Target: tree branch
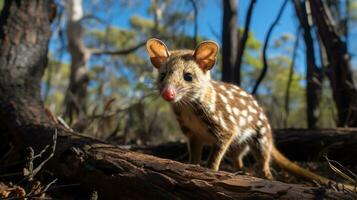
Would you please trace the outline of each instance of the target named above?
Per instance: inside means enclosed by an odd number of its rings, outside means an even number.
[[[278,23],[288,2],[288,0],[285,0],[280,8],[280,9],[276,18],[272,24],[271,25],[269,29],[264,43],[263,50],[263,69],[252,91],[252,94],[255,95],[258,89],[260,84],[264,78],[269,67],[266,53],[270,39],[272,32],[275,27]]]
[[[250,29],[251,20],[254,8],[254,7],[256,4],[256,0],[251,0],[245,19],[244,31],[242,36],[239,41],[238,46],[237,53],[236,62],[234,70],[235,70],[234,75],[235,84],[240,85],[241,79],[241,75],[240,70],[241,72],[241,66],[244,54],[246,48],[246,44],[248,40]]]

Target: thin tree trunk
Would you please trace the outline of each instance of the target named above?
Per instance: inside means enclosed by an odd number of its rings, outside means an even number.
[[[345,42],[341,40],[341,39],[327,14],[326,8],[323,4],[321,0],[309,0],[313,18],[317,26],[318,33],[321,39],[322,43],[321,47],[325,49],[329,64],[329,68],[326,75],[329,77],[334,99],[338,113],[338,121],[337,125],[340,127],[348,126],[353,127],[357,127],[357,90],[353,78],[350,61]]]
[[[268,32],[266,36],[263,48],[263,68],[261,73],[257,80],[257,81],[253,88],[252,93],[254,95],[255,95],[258,89],[260,84],[264,78],[266,74],[269,67],[268,62],[267,56],[266,54],[270,39],[272,32],[275,27],[278,23],[288,2],[288,0],[285,0],[280,8],[277,16],[269,28]]]
[[[238,36],[237,31],[237,7],[236,0],[223,0],[223,6],[222,41],[222,81],[229,82],[234,82],[234,71],[235,73],[234,67],[236,61]]]
[[[246,44],[248,40],[250,29],[251,20],[254,8],[254,7],[256,4],[256,0],[251,0],[250,4],[248,8],[247,14],[245,18],[244,32],[243,33],[242,38],[238,37],[239,42],[238,43],[237,52],[236,61],[234,69],[234,82],[236,85],[240,85],[241,83],[241,67],[243,59],[244,53],[246,46]],[[238,36],[239,36],[239,32],[238,31]]]
[[[88,74],[87,64],[90,57],[90,52],[84,44],[84,31],[81,22],[83,15],[82,0],[67,0],[67,27],[68,49],[70,53],[71,57],[71,65],[70,80],[68,88],[66,92],[65,103],[65,116],[68,117],[70,123],[72,123],[74,119],[83,120],[86,116],[86,110],[87,88],[88,83],[89,79]]]
[[[306,1],[294,0],[294,5],[297,17],[304,32],[305,51],[306,59],[306,68],[307,66],[306,75],[307,82],[306,93],[306,102],[307,106],[306,110],[307,118],[307,122],[308,128],[312,129],[317,128],[317,124],[319,113],[319,104],[321,99],[322,91],[322,85],[323,73],[321,69],[316,66],[315,59],[316,61],[314,42],[311,33],[311,22],[309,22],[309,15],[310,11],[307,10]]]
[[[288,126],[288,120],[290,112],[290,106],[289,108],[290,100],[290,91],[293,79],[294,73],[295,62],[297,54],[297,49],[298,51],[300,32],[301,32],[301,28],[299,27],[297,30],[295,37],[295,41],[294,45],[293,50],[290,67],[289,73],[286,90],[285,97],[285,103],[284,101],[285,107],[285,111],[286,115],[284,119],[284,128],[287,128]]]

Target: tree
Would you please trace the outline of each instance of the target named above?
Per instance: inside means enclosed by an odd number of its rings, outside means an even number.
[[[333,24],[327,13],[326,7],[321,0],[309,0],[312,16],[317,27],[318,34],[321,40],[321,47],[325,50],[328,62],[327,75],[329,79],[333,93],[333,97],[338,111],[338,119],[337,126],[341,127],[348,126],[357,127],[357,90],[353,79],[353,75],[346,44],[341,38],[336,31],[336,28]]]
[[[84,30],[81,24],[83,19],[83,15],[82,0],[67,0],[67,27],[68,49],[70,53],[71,57],[71,67],[70,80],[68,88],[66,92],[65,103],[65,116],[69,118],[70,125],[74,119],[78,119],[80,121],[86,118],[87,87],[89,79],[88,74],[87,63],[90,57],[91,52],[87,49],[84,43]]]
[[[223,11],[222,34],[222,81],[229,82],[233,83],[234,81],[235,65],[237,53],[237,44],[238,40],[237,27],[236,22],[237,24],[237,7],[236,0],[223,0]]]
[[[308,14],[307,8],[304,1],[294,0],[294,5],[296,14],[301,26],[303,29],[303,35],[305,44],[306,66],[307,67],[306,74],[307,85],[306,88],[306,105],[307,122],[308,128],[313,128],[311,129],[317,128],[317,124],[319,111],[319,105],[322,93],[322,80],[323,74],[321,68],[318,68],[316,62],[315,49],[312,35],[311,34],[311,26],[312,26],[308,20]]]

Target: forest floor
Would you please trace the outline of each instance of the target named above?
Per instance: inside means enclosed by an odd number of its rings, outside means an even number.
[[[46,170],[46,165],[41,169],[41,173],[32,178],[30,178],[24,174],[29,165],[33,165],[34,163],[28,164],[25,158],[24,161],[16,164],[9,170],[3,174],[0,173],[0,200],[17,199],[82,199],[82,198],[94,200],[98,198],[95,190],[89,197],[80,195],[77,190],[79,184],[75,183],[64,183],[57,179],[50,171]],[[154,146],[147,145],[149,146],[142,145],[138,146],[125,145],[124,147],[132,150],[170,159],[186,163],[187,161],[187,152],[181,152],[177,151],[169,152],[158,152],[157,149],[153,151]],[[335,181],[339,182],[343,181],[339,175],[332,170],[327,161],[322,161],[318,162],[295,162],[304,168]],[[287,183],[296,184],[300,184],[310,186],[321,186],[316,183],[307,180],[293,175],[281,170],[279,167],[273,164],[272,167],[272,172],[275,180]],[[247,156],[244,161],[245,163],[245,167],[244,171],[238,171],[233,168],[229,159],[225,158],[221,165],[220,169],[226,171],[237,174],[255,176],[254,161],[251,156]],[[357,166],[342,166],[353,172],[357,172]],[[207,157],[207,148],[203,154],[203,158]],[[330,185],[331,189],[338,190]],[[1,167],[5,167],[1,165],[0,170],[1,173]]]

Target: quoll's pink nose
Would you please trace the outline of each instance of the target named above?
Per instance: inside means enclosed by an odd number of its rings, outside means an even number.
[[[176,93],[175,89],[171,87],[166,87],[163,91],[161,95],[162,95],[163,98],[167,101],[171,101],[175,99]]]

